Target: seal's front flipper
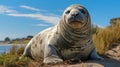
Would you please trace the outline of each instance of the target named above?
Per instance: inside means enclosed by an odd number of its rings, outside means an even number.
[[[28,57],[32,58],[32,57],[30,52],[31,46],[30,42],[29,45],[28,43],[24,50],[23,55],[20,57],[18,58],[21,59],[24,57]]]
[[[95,60],[102,60],[105,59],[101,57],[96,53],[96,49],[94,48],[91,53],[90,55],[90,59]]]
[[[56,49],[54,45],[47,45],[45,46],[44,55],[44,63],[59,63],[64,61],[59,57]]]
[[[44,61],[43,62],[48,64],[51,63],[59,63],[64,61],[58,57],[54,56],[52,56],[44,58]]]

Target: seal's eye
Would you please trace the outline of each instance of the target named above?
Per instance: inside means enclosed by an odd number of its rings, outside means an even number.
[[[69,10],[64,13],[68,14],[70,13],[70,10]]]
[[[81,13],[85,14],[86,13],[83,9],[79,10],[81,11]]]

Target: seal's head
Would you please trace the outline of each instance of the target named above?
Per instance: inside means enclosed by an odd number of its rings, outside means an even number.
[[[76,4],[74,5],[72,5],[65,10],[63,14],[63,17],[62,17],[67,25],[68,25],[73,28],[80,28],[85,25],[85,24],[90,22],[90,17],[88,12],[83,6]]]

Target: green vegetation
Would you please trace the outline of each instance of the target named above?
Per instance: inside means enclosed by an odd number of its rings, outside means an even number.
[[[28,36],[25,38],[20,38],[22,39],[18,38],[14,39],[11,41],[11,44],[27,44],[31,39],[32,38],[34,37],[32,36]]]
[[[11,38],[7,37],[5,38],[5,42],[7,42],[11,40],[9,39]]]
[[[28,64],[30,60],[29,58],[25,57],[21,59],[18,58],[22,55],[22,54],[24,50],[24,47],[23,46],[19,48],[16,46],[12,46],[12,47],[8,53],[6,54],[7,53],[2,53],[0,56],[0,67],[27,67]]]
[[[9,43],[12,44],[26,44],[31,40],[29,39],[16,39],[14,40],[13,40]]]
[[[31,39],[32,38],[34,37],[32,36],[28,36],[25,38],[20,38],[12,39],[14,40],[10,41],[10,44],[27,44]]]

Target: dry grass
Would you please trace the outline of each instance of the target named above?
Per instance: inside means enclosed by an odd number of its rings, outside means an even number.
[[[97,49],[97,52],[100,54],[104,54],[106,50],[107,50],[112,47],[112,44],[115,43],[119,42],[120,40],[120,21],[115,24],[113,24],[107,27],[102,29],[103,28],[99,28],[97,29],[95,34],[93,34],[93,39]]]

